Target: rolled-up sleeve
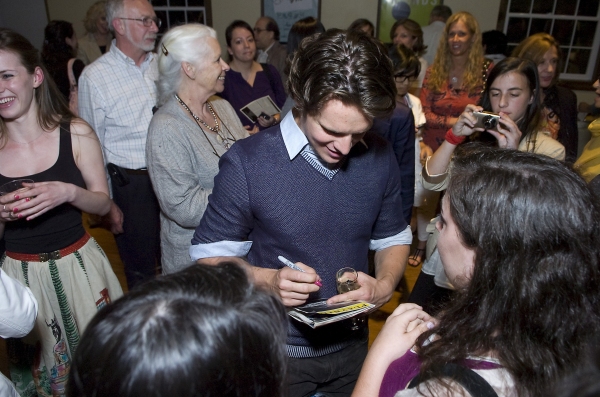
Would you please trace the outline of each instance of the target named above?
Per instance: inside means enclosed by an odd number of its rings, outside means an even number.
[[[217,256],[245,256],[250,249],[252,242],[247,240],[248,236],[254,225],[254,219],[250,208],[249,195],[242,153],[238,145],[235,145],[220,159],[219,172],[215,178],[215,185],[212,193],[208,199],[208,205],[199,225],[196,229],[190,246],[190,255],[193,260]]]

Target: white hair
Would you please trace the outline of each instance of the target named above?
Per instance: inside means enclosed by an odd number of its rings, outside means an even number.
[[[182,62],[186,62],[196,65],[200,64],[200,60],[207,60],[209,53],[209,46],[205,44],[208,38],[217,38],[216,30],[201,24],[187,24],[172,28],[163,37],[158,47],[158,62],[159,78],[157,82],[159,101],[159,105],[163,105],[178,89],[182,80],[182,71],[181,66]]]
[[[105,7],[107,23],[110,31],[114,33],[114,28],[112,25],[113,20],[118,17],[116,16],[124,11],[124,0],[108,0]]]

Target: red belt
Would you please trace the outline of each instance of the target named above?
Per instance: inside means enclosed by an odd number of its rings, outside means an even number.
[[[54,251],[48,253],[30,254],[26,254],[6,251],[6,255],[11,258],[17,260],[21,261],[34,262],[46,262],[50,260],[57,260],[69,255],[82,248],[87,242],[90,238],[90,235],[86,232],[83,237],[78,240],[74,243],[62,249]]]

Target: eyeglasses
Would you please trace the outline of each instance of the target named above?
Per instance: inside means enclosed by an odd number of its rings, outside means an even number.
[[[253,29],[255,33],[259,33],[264,31],[268,31],[268,29],[261,29],[257,27],[254,27]]]
[[[409,76],[399,75],[395,75],[394,78],[396,83],[400,83],[401,84],[409,82],[412,82],[416,80],[416,76]]]
[[[152,23],[156,24],[157,28],[161,28],[162,22],[160,18],[156,17],[132,18],[119,17],[118,19],[128,20],[132,20],[142,22],[143,26],[147,27],[151,27]]]

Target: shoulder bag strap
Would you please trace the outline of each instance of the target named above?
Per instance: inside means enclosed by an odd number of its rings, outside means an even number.
[[[446,363],[446,364],[435,369],[433,376],[447,377],[458,383],[474,397],[498,397],[498,395],[485,379],[472,370],[461,365],[453,363]],[[423,382],[427,381],[431,377],[424,377],[419,374],[409,383],[408,388],[413,388]]]

